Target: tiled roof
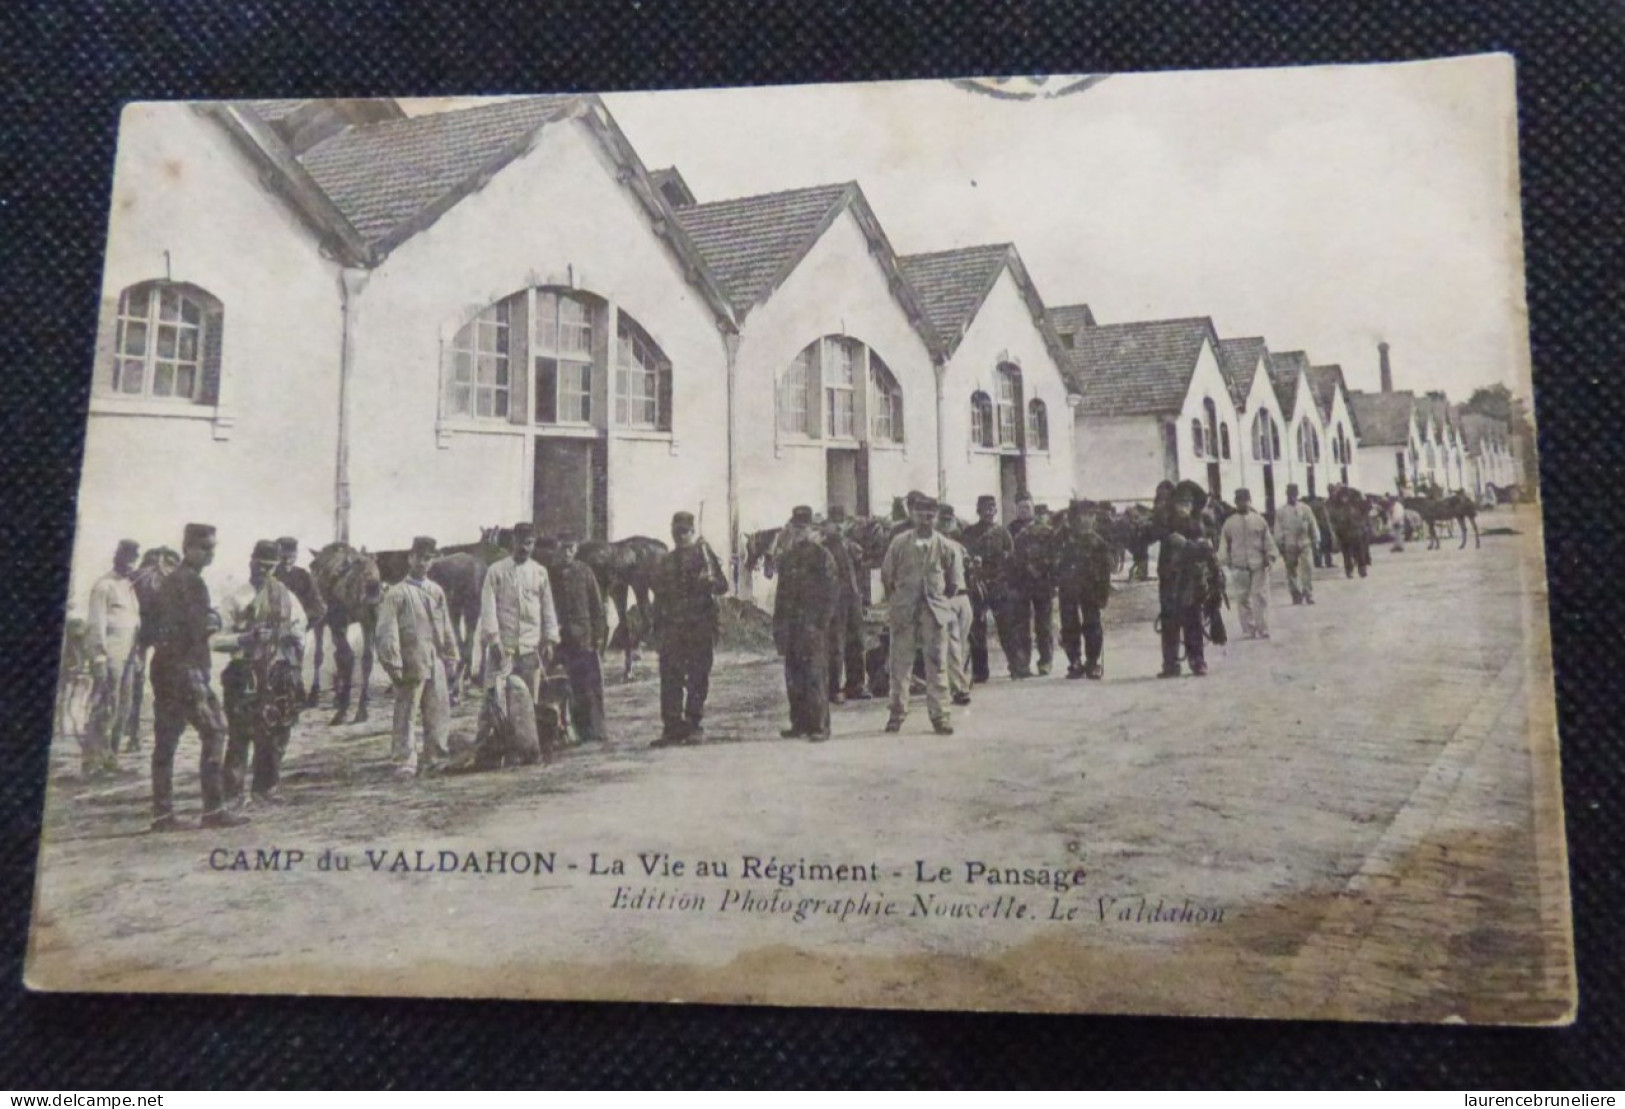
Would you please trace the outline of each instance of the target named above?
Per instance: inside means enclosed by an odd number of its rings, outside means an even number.
[[[903,257],[897,259],[904,274],[917,293],[923,310],[943,341],[955,345],[969,327],[1000,274],[1009,262],[1011,250],[1010,244],[992,244]]]
[[[746,310],[765,297],[805,253],[856,190],[851,183],[820,186],[702,204],[677,210],[676,217],[736,308]]]
[[[1308,369],[1307,374],[1311,393],[1315,401],[1323,423],[1329,423],[1337,390],[1342,387],[1346,395],[1347,390],[1343,372],[1339,363],[1323,366],[1313,366]]]
[[[246,101],[247,106],[266,122],[275,123],[296,111],[308,101],[301,99],[263,99]]]
[[[1356,426],[1356,437],[1360,446],[1406,446],[1409,441],[1412,413],[1416,398],[1411,391],[1383,392],[1349,391],[1347,395],[1351,416]]]
[[[523,99],[348,128],[317,144],[298,159],[303,167],[367,242],[376,243],[410,230],[419,219],[480,175],[491,173],[519,153],[535,130],[570,113],[583,98],[566,95]]]
[[[1259,361],[1267,356],[1267,342],[1261,337],[1246,337],[1219,340],[1217,353],[1220,368],[1235,404],[1241,407],[1246,401]]]
[[[1075,332],[1097,326],[1095,316],[1087,303],[1049,308],[1047,313],[1051,326],[1059,333]]]
[[[1268,371],[1271,382],[1274,387],[1285,418],[1288,423],[1295,421],[1300,414],[1296,411],[1297,383],[1299,375],[1310,370],[1309,358],[1302,350],[1282,352],[1270,352]]]
[[[1098,326],[1077,332],[1074,348],[1067,352],[1068,376],[1073,390],[1081,394],[1081,410],[1089,416],[1161,415],[1181,410],[1203,343],[1215,341],[1212,322],[1203,317]]]

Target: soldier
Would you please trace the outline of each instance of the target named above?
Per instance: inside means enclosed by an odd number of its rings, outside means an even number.
[[[214,640],[214,650],[231,656],[222,673],[222,695],[228,731],[222,778],[224,804],[234,810],[242,808],[244,780],[252,750],[252,799],[259,804],[279,804],[280,767],[304,696],[299,681],[299,655],[306,626],[292,591],[274,576],[281,559],[278,543],[260,539],[252,552],[249,582],[228,596],[223,607],[223,633]]]
[[[1062,643],[1068,659],[1067,678],[1099,680],[1103,677],[1104,632],[1101,614],[1109,599],[1113,560],[1109,544],[1098,534],[1096,516],[1088,502],[1075,502],[1070,506],[1068,524],[1060,536],[1056,562]]]
[[[1036,520],[1036,507],[1031,493],[1023,489],[1017,495],[1015,501],[1017,516],[1009,525],[1008,529],[1013,540],[1019,536],[1020,532]]]
[[[533,557],[535,546],[534,524],[522,520],[511,529],[510,554],[490,566],[484,579],[481,596],[481,614],[476,640],[484,651],[492,642],[500,645],[504,657],[529,688],[533,700],[539,696],[541,676],[550,663],[552,651],[560,640],[560,630],[548,571]]]
[[[924,651],[927,705],[934,731],[940,735],[953,735],[945,674],[948,628],[955,616],[949,600],[963,588],[960,566],[946,540],[934,530],[935,500],[916,492],[908,500],[913,529],[892,539],[882,564],[882,578],[889,604],[890,654],[889,659],[890,710],[886,732],[898,733],[909,710],[909,679],[916,650]]]
[[[955,617],[949,628],[947,663],[949,689],[952,703],[958,706],[968,706],[971,702],[972,679],[969,664],[969,636],[974,614],[973,604],[966,589],[962,589],[948,599]],[[950,545],[952,553],[958,564],[957,576],[961,582],[968,581],[968,552],[958,538],[961,534],[956,515],[951,505],[941,504],[937,513],[937,530]]]
[[[823,527],[821,542],[834,559],[838,572],[840,589],[834,629],[829,637],[828,694],[830,702],[839,704],[846,700],[866,700],[871,697],[865,686],[863,623],[863,603],[858,576],[862,560],[862,550],[844,534],[846,515],[844,506],[831,506]]]
[[[1202,619],[1207,593],[1202,587],[1201,567],[1208,554],[1198,513],[1207,494],[1192,481],[1183,481],[1176,487],[1170,485],[1165,499],[1160,486],[1157,494],[1159,506],[1152,521],[1153,537],[1159,544],[1157,571],[1159,590],[1159,615],[1157,623],[1161,639],[1163,663],[1159,678],[1178,678],[1181,674],[1179,650],[1183,641],[1185,657],[1193,676],[1206,675]]]
[[[185,828],[173,812],[173,761],[180,738],[188,724],[197,731],[200,742],[199,778],[203,804],[202,825],[215,829],[246,824],[247,818],[223,808],[222,769],[226,725],[220,702],[211,686],[210,636],[219,628],[218,616],[211,610],[209,591],[200,574],[213,560],[217,530],[209,525],[192,523],[184,527],[182,564],[165,578],[154,599],[154,654],[151,666],[154,701],[154,749],[152,759],[153,831],[170,832]]]
[[[133,737],[134,729],[131,718],[141,676],[137,652],[137,640],[141,625],[139,605],[132,580],[140,551],[139,544],[126,538],[117,544],[112,569],[93,585],[89,599],[85,645],[92,676],[91,711],[81,741],[81,766],[84,777],[118,770],[117,753],[121,733],[129,726]]]
[[[303,611],[306,632],[314,631],[318,636],[326,613],[326,604],[312,575],[304,568],[297,565],[299,543],[296,537],[284,536],[275,541],[279,555],[279,564],[274,575],[292,594],[298,601]],[[300,648],[301,667],[305,647],[301,641]]]
[[[1284,562],[1290,594],[1294,605],[1314,604],[1312,567],[1318,558],[1320,531],[1313,507],[1299,501],[1299,487],[1294,483],[1286,487],[1287,504],[1279,510],[1274,526],[1275,538]]]
[[[553,587],[559,626],[558,657],[569,680],[571,717],[579,742],[606,741],[602,675],[599,655],[608,642],[607,617],[598,580],[591,567],[576,558],[579,542],[574,534],[564,533],[558,537]]]
[[[460,652],[451,624],[446,599],[439,585],[425,576],[438,548],[433,537],[415,537],[409,550],[407,578],[387,588],[379,605],[375,639],[377,657],[395,688],[392,753],[398,776],[411,777],[448,759],[449,707],[447,665],[456,666]],[[414,728],[414,714],[421,711],[422,729]]]
[[[1364,497],[1355,489],[1342,487],[1334,492],[1328,511],[1331,528],[1335,530],[1339,547],[1342,551],[1346,578],[1354,578],[1356,570],[1362,579],[1367,576],[1370,559],[1369,548],[1369,510]]]
[[[692,512],[675,512],[671,523],[674,549],[662,558],[657,570],[653,596],[654,634],[658,639],[663,733],[651,746],[660,747],[704,740],[703,718],[719,625],[718,597],[730,588],[716,555],[705,541],[697,536]]]
[[[1333,565],[1334,537],[1331,524],[1330,505],[1338,502],[1345,487],[1333,485],[1325,499],[1315,496],[1303,498],[1313,515],[1319,537],[1319,541],[1314,549],[1313,569],[1331,569]]]
[[[996,498],[989,494],[977,498],[978,522],[964,529],[960,538],[967,551],[967,589],[972,605],[972,617],[968,641],[972,683],[983,683],[989,680],[987,615],[992,614],[1011,675],[1016,673],[1009,647],[1015,636],[1010,630],[1012,611],[1006,595],[1005,580],[1015,548],[1009,531],[997,522],[998,509]]]
[[[829,676],[830,640],[840,632],[836,624],[842,586],[840,571],[834,557],[822,542],[810,506],[795,507],[788,527],[790,544],[779,562],[779,582],[775,598],[773,620],[775,645],[784,659],[785,684],[789,703],[790,727],[780,732],[782,738],[806,738],[817,743],[829,738]]]
[[[1235,511],[1224,524],[1220,539],[1220,560],[1235,583],[1239,597],[1240,621],[1245,638],[1269,639],[1268,606],[1271,565],[1281,557],[1270,530],[1261,516],[1251,510],[1250,491],[1238,488],[1235,492]]]
[[[1033,677],[1032,658],[1036,646],[1038,675],[1045,676],[1051,672],[1053,660],[1053,597],[1055,589],[1055,531],[1049,522],[1048,509],[1045,505],[1042,512],[1035,508],[1030,522],[1014,535],[1014,554],[1009,564],[1007,595],[1012,609],[1010,623],[1014,641],[1012,652],[1007,644],[1006,651],[1014,654],[1012,677],[1023,679]]]

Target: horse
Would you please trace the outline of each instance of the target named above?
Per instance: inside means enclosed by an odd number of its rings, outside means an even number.
[[[140,750],[139,724],[144,696],[148,656],[153,644],[155,625],[154,614],[157,594],[164,579],[180,565],[181,555],[170,547],[154,547],[145,552],[131,580],[140,616],[140,628],[135,646],[133,684],[129,719],[120,726],[127,731],[126,750],[132,752]],[[109,738],[109,745],[116,752],[118,727]]]
[[[1468,527],[1472,530],[1475,548],[1482,547],[1476,520],[1478,509],[1471,496],[1459,490],[1445,497],[1406,498],[1404,503],[1408,512],[1416,511],[1427,526],[1429,537],[1428,549],[1439,549],[1441,545],[1438,535],[1438,526],[1442,524],[1459,526],[1462,538],[1457,550],[1465,549]]]
[[[348,638],[349,625],[359,622],[363,637],[361,684],[355,723],[368,720],[369,684],[374,661],[375,632],[383,585],[378,561],[374,556],[340,542],[333,542],[313,554],[310,571],[328,606],[323,625],[332,636],[335,661],[335,712],[330,724],[342,725],[349,706],[353,679],[354,652]],[[317,657],[319,666],[322,633],[317,629]],[[309,700],[313,703],[317,694],[317,682],[313,680]]]
[[[612,600],[624,641],[624,678],[630,677],[639,635],[638,626],[629,620],[628,591],[634,596],[641,618],[637,623],[647,628],[652,612],[652,590],[660,562],[670,549],[664,542],[645,536],[632,536],[615,542],[591,541],[580,543],[576,557],[592,569],[602,590]]]
[[[489,563],[479,554],[463,551],[455,551],[437,558],[428,566],[427,577],[440,586],[445,595],[453,632],[459,643],[461,657],[455,674],[450,675],[451,704],[457,704],[464,683],[474,671],[473,666],[476,630],[480,621],[482,590]]]
[[[759,563],[762,567],[764,576],[770,580],[775,574],[775,556],[777,545],[783,529],[776,527],[747,533],[745,540],[746,560],[744,570],[753,572]]]

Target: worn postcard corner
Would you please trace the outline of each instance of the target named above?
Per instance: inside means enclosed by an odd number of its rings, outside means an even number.
[[[32,989],[562,998],[1526,1024],[1571,1022],[1576,998],[1524,295],[1512,59],[1495,55],[1392,65],[428,100],[282,99],[128,105],[121,120],[27,979]]]

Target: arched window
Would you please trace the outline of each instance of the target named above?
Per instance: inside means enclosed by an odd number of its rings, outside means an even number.
[[[111,375],[105,386],[117,395],[213,404],[217,403],[224,310],[217,297],[193,285],[156,281],[129,286],[120,294]]]
[[[1305,463],[1319,463],[1321,459],[1321,452],[1319,438],[1316,430],[1307,420],[1299,424],[1297,440],[1297,452],[1298,460]]]
[[[1019,370],[1011,365],[999,365],[996,376],[997,402],[996,410],[997,420],[997,445],[1002,448],[1013,448],[1018,446],[1018,414]]]
[[[1036,398],[1029,402],[1027,412],[1027,444],[1029,450],[1044,451],[1049,450],[1049,434],[1046,405],[1042,400]]]
[[[617,312],[616,422],[622,426],[663,431],[671,431],[672,383],[671,363],[642,327],[625,312]]]
[[[857,387],[861,379],[858,367],[863,357],[863,345],[838,337],[830,337],[822,340],[821,358],[825,396],[825,431],[829,438],[854,439],[858,437],[857,409]]]
[[[1228,423],[1221,423],[1219,429],[1220,458],[1228,461],[1231,457],[1231,441]]]
[[[1218,433],[1218,427],[1217,412],[1215,402],[1210,398],[1203,398],[1203,411],[1205,419],[1205,439],[1208,457],[1217,457],[1220,443]]]
[[[1251,439],[1253,460],[1267,462],[1279,461],[1281,457],[1280,427],[1268,410],[1260,409],[1255,415],[1252,425]]]
[[[489,306],[460,330],[454,341],[452,373],[448,391],[448,408],[451,415],[509,420],[512,413],[513,371],[515,362],[523,367],[522,338],[515,335],[513,327],[516,303],[522,316],[524,293]]]
[[[994,429],[995,417],[992,399],[986,392],[978,391],[971,395],[971,438],[974,445],[984,448],[992,448],[994,444]]]
[[[1195,456],[1201,458],[1206,456],[1205,431],[1201,418],[1193,418],[1191,422],[1192,449]]]
[[[812,346],[801,351],[792,361],[781,376],[778,391],[779,429],[787,433],[813,436],[817,432],[810,414],[817,411],[808,405],[813,383],[817,378],[814,355],[816,347]]]
[[[903,396],[901,388],[889,368],[872,350],[869,354],[869,390],[870,442],[891,443],[904,443]]]

